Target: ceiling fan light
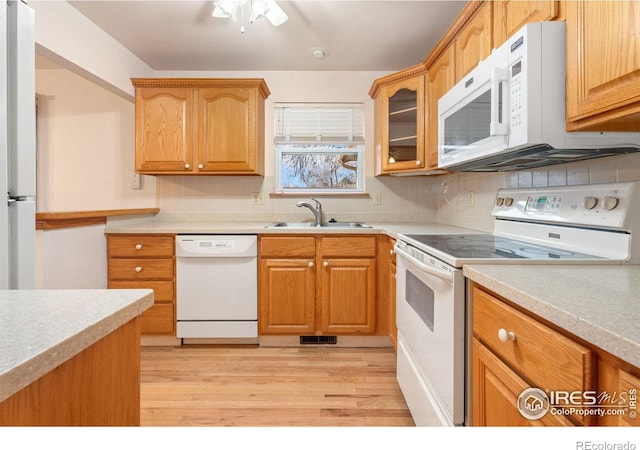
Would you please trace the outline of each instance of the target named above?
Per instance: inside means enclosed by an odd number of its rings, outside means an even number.
[[[212,17],[225,18],[232,18],[233,20],[237,20],[237,12],[238,4],[233,0],[214,0],[214,9],[212,13]]]
[[[284,23],[289,19],[287,15],[274,0],[257,0],[263,2],[267,6],[263,16],[268,19],[273,26],[278,26]]]

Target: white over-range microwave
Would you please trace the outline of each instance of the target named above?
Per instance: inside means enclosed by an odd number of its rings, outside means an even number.
[[[438,166],[454,171],[501,171],[522,169],[638,151],[640,147],[640,133],[603,132],[567,132],[565,108],[566,52],[566,34],[564,21],[528,23],[483,61],[440,99],[438,103],[439,127]]]

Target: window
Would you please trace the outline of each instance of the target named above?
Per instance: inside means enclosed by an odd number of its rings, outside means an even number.
[[[363,193],[364,110],[362,104],[275,104],[276,181],[276,191],[283,193]]]

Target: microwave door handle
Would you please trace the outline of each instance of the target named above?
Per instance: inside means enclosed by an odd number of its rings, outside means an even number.
[[[492,72],[491,83],[491,111],[490,136],[506,136],[508,133],[508,122],[507,120],[509,108],[509,100],[508,95],[509,89],[507,89],[509,71],[505,68],[494,68]]]
[[[454,282],[453,281],[453,276],[451,272],[427,265],[416,259],[406,252],[400,247],[396,244],[394,247],[394,250],[403,257],[422,270],[427,273],[450,283]]]

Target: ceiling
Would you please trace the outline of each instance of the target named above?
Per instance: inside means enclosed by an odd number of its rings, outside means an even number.
[[[70,1],[68,2],[155,70],[213,71],[290,70],[379,71],[396,71],[422,62],[464,6],[467,1],[423,1],[311,0],[277,1],[290,20],[275,28],[264,18],[251,24],[245,23],[245,34],[240,33],[240,22],[212,17],[213,1],[182,0],[178,1],[130,1],[124,0],[92,1]],[[322,48],[327,55],[319,60],[311,56],[311,49]]]

